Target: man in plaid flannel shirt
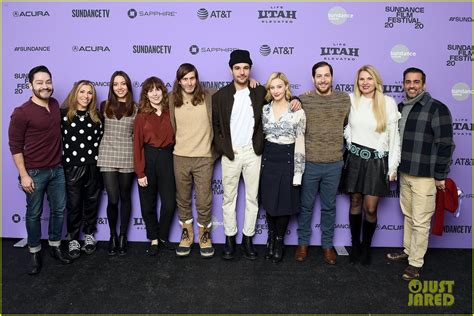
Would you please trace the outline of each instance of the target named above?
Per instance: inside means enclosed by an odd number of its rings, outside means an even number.
[[[435,200],[437,190],[445,190],[445,181],[449,171],[455,145],[453,139],[452,118],[449,110],[446,105],[435,99],[425,90],[426,76],[422,70],[417,68],[409,68],[404,71],[404,88],[407,98],[399,104],[399,111],[403,114],[399,123],[400,135],[402,140],[401,161],[399,166],[400,178],[400,203],[404,218],[404,226],[403,251],[398,253],[391,253],[387,254],[388,259],[401,262],[409,262],[403,273],[402,278],[408,280],[419,278],[424,261],[422,261],[427,250],[431,218],[435,210]]]

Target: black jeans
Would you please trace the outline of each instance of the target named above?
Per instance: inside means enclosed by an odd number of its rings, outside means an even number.
[[[139,186],[139,194],[142,214],[145,224],[148,239],[151,240],[159,239],[167,241],[171,224],[176,206],[176,191],[173,167],[173,147],[163,148],[158,148],[147,145],[144,146],[145,163],[145,173],[148,183],[148,187],[143,187]],[[161,201],[160,214],[160,218],[158,223],[157,210],[157,196],[159,193]]]
[[[66,190],[67,200],[66,204],[67,214],[67,226],[68,240],[75,240],[79,239],[81,225],[83,222],[83,232],[90,235],[96,231],[96,225],[98,208],[100,200],[100,195],[102,188],[102,177],[98,167],[93,164],[78,166],[68,166],[64,167],[66,182]]]

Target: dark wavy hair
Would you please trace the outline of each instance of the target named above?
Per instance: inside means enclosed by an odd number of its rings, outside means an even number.
[[[205,91],[200,82],[198,72],[195,66],[189,63],[183,63],[178,67],[176,74],[176,78],[174,82],[172,93],[174,106],[179,108],[183,103],[183,99],[182,94],[183,90],[179,82],[181,79],[189,73],[194,72],[196,79],[196,86],[193,95],[192,104],[195,106],[203,102],[205,98]]]
[[[108,118],[112,118],[115,114],[115,111],[119,108],[119,103],[118,99],[113,90],[113,86],[114,80],[118,75],[124,78],[127,86],[128,92],[126,96],[126,102],[125,100],[126,109],[123,115],[127,117],[130,116],[134,113],[135,107],[133,100],[133,93],[132,88],[131,81],[128,75],[124,71],[118,70],[113,73],[110,80],[109,87],[108,99],[105,103],[104,113]]]
[[[147,95],[149,91],[153,90],[155,88],[161,90],[162,94],[162,99],[161,104],[164,109],[168,109],[168,91],[163,81],[159,78],[153,76],[153,77],[148,78],[143,82],[142,89],[140,94],[139,107],[139,111],[142,113],[153,113],[157,110],[151,105]]]

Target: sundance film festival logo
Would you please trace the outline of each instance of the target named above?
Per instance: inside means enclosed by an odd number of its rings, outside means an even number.
[[[28,81],[29,83],[28,77],[28,73],[15,73],[13,77],[14,81],[17,81],[14,88],[13,94],[17,94],[18,95],[23,94],[24,90],[30,89],[29,88]]]
[[[294,47],[280,46],[271,47],[265,44],[260,47],[259,51],[262,56],[269,56],[270,54],[275,55],[292,55],[294,50]]]
[[[345,60],[346,61],[355,61],[359,56],[359,48],[355,47],[347,47],[345,43],[335,43],[330,47],[320,47],[320,55],[324,60],[341,61]]]
[[[140,10],[138,11],[132,8],[127,11],[127,14],[130,19],[134,19],[138,17],[174,17],[178,14],[177,13],[176,11],[144,11]]]
[[[74,9],[71,11],[72,17],[73,18],[109,18],[110,14],[110,10],[108,9]]]
[[[258,10],[258,20],[262,23],[293,23],[297,19],[296,15],[297,11],[295,10],[285,10],[283,6],[271,6],[269,10]]]
[[[133,45],[132,48],[132,53],[135,54],[171,54],[172,46],[170,45]]]
[[[416,52],[411,52],[408,47],[402,44],[396,44],[391,50],[390,55],[392,60],[397,63],[405,63],[410,57],[414,57],[416,56]]]
[[[473,50],[474,46],[472,45],[450,44],[449,43],[447,48],[450,55],[449,54],[449,58],[447,61],[447,66],[455,66],[457,62],[472,62],[472,58]]]
[[[458,101],[463,101],[469,98],[473,93],[469,85],[463,82],[459,82],[454,85],[451,90],[451,93],[454,99]]]
[[[473,124],[470,119],[466,118],[455,118],[452,123],[453,129],[453,135],[462,136],[471,136],[472,134],[473,128]]]
[[[98,45],[100,46],[86,45],[82,46],[78,45],[74,45],[73,47],[72,45],[72,51],[74,52],[78,52],[97,53],[102,53],[109,52],[111,51],[109,47],[108,46],[104,46]]]
[[[344,8],[337,6],[336,7],[332,7],[328,12],[328,18],[329,22],[335,25],[340,25],[345,23],[348,18],[352,19],[354,15],[352,14],[347,13],[347,12]]]
[[[43,17],[50,16],[49,12],[47,11],[13,11],[13,17]]]
[[[200,47],[197,45],[192,45],[189,47],[189,51],[192,55],[196,55],[199,53],[229,53],[233,51],[238,49],[239,48],[225,47]]]
[[[226,19],[231,18],[231,13],[233,12],[230,10],[216,10],[208,11],[208,10],[204,8],[200,8],[197,12],[197,17],[202,20],[211,19]]]
[[[420,15],[424,14],[424,7],[415,7],[393,6],[386,6],[384,11],[390,14],[390,16],[388,16],[384,26],[386,28],[393,28],[397,24],[413,24],[415,29],[423,29],[424,25],[420,19]]]

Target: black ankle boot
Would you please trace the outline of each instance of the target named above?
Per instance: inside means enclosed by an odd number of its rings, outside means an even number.
[[[252,237],[251,237],[244,235],[243,234],[242,243],[242,247],[243,255],[246,259],[253,260],[257,259],[257,253],[255,249],[252,241]]]
[[[362,230],[363,237],[362,244],[362,249],[361,258],[360,260],[362,265],[370,265],[371,263],[371,248],[372,238],[376,229],[376,222],[372,223],[365,220],[364,219]]]
[[[275,242],[275,236],[276,238],[274,231],[269,230],[268,232],[268,236],[267,240],[266,247],[265,259],[270,259],[272,258],[274,254]]]
[[[362,218],[362,214],[349,214],[349,219],[351,235],[352,243],[352,247],[351,251],[349,255],[349,260],[350,264],[355,264],[359,259],[361,252],[361,248],[360,237]]]
[[[41,271],[42,265],[42,263],[41,252],[36,252],[34,253],[30,253],[30,264],[28,272],[29,275],[33,275],[37,274]]]
[[[67,257],[62,251],[61,247],[59,246],[50,246],[50,252],[51,256],[63,264],[68,264],[72,263],[72,259],[67,258]]]
[[[274,263],[278,263],[282,261],[283,257],[284,249],[284,237],[277,236],[275,239],[275,244],[274,253],[272,258],[272,262]]]
[[[126,255],[127,251],[128,244],[127,239],[125,234],[120,234],[119,237],[118,241],[118,245],[117,250],[118,250],[118,254],[122,256],[125,255]]]
[[[235,234],[234,236],[226,236],[225,244],[222,256],[224,258],[222,259],[230,260],[234,258],[235,251],[236,247],[236,238]]]
[[[118,242],[118,238],[116,234],[112,234],[109,240],[108,251],[109,256],[115,256],[117,253]]]

